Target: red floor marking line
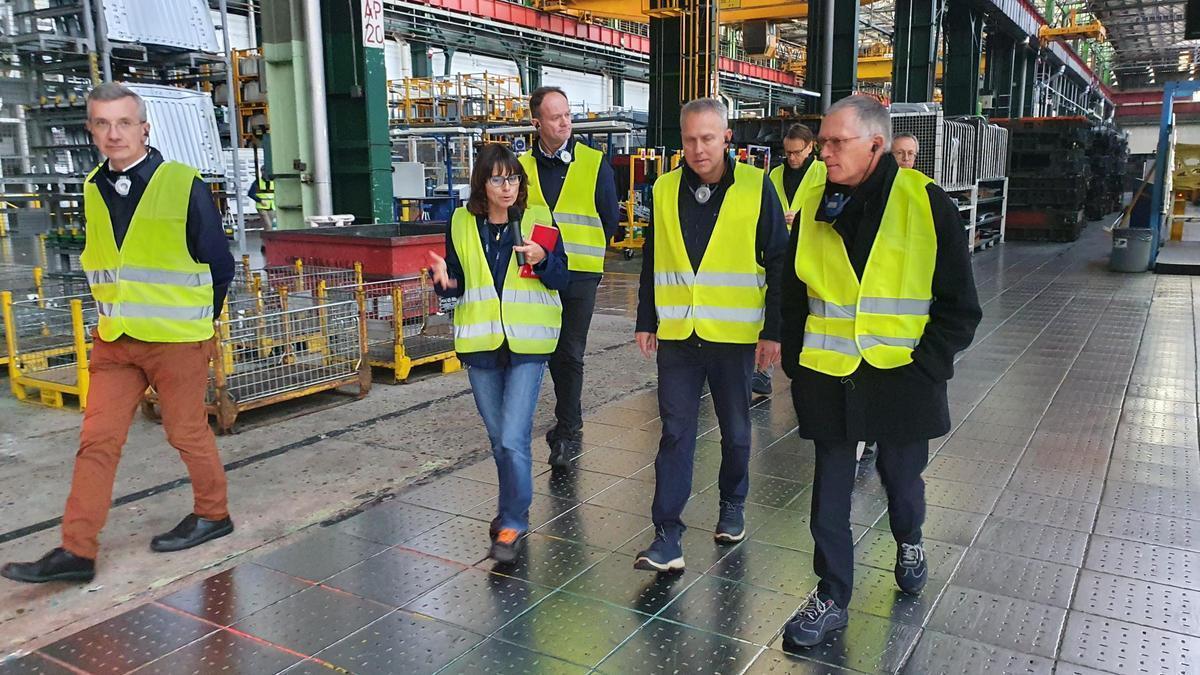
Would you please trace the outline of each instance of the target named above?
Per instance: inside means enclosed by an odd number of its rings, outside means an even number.
[[[37,651],[32,653],[60,667],[80,675],[92,675],[89,671],[83,670],[59,659],[40,651]]]
[[[197,616],[185,611],[155,601],[150,604],[176,614],[196,620],[214,627],[219,631],[223,630],[258,643],[269,646],[304,660],[313,659],[323,664],[327,663],[312,656],[294,650],[284,646],[234,628],[230,626],[224,626],[210,620]]]

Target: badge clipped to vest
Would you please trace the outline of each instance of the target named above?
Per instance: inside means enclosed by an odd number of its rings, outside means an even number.
[[[131,187],[131,181],[129,177],[125,175],[122,175],[117,178],[113,184],[114,188],[119,195],[123,197],[129,194]]]
[[[558,241],[559,232],[555,227],[539,224],[534,224],[530,237],[531,241],[541,246],[545,251],[549,252],[554,250]],[[535,273],[531,264],[521,264],[520,275],[523,278],[539,278],[539,274]]]
[[[568,150],[564,148],[557,153],[557,158],[564,164],[570,164],[573,160],[573,156]]]

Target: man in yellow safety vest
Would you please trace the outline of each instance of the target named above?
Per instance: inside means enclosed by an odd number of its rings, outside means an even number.
[[[718,543],[739,543],[746,535],[744,510],[749,481],[751,376],[755,368],[765,369],[778,360],[779,282],[786,265],[786,230],[779,200],[764,171],[732,160],[729,154],[728,108],[717,98],[701,98],[685,104],[680,115],[685,165],[658,178],[653,189],[653,226],[645,244],[635,337],[645,357],[657,351],[658,389],[662,434],[655,463],[655,493],[652,508],[655,540],[635,558],[635,568],[662,572],[683,570],[682,514],[691,492],[700,400],[707,381],[720,428],[719,512],[714,537]]]
[[[88,581],[94,577],[99,535],[108,515],[119,458],[130,424],[148,385],[158,392],[164,430],[186,465],[194,495],[194,509],[174,529],[151,539],[153,552],[180,551],[231,533],[224,472],[205,407],[215,317],[219,315],[235,267],[210,190],[193,167],[165,159],[147,144],[149,133],[145,103],[133,90],[114,82],[97,86],[87,98],[88,128],[106,161],[90,173],[83,186],[87,241],[80,259],[97,305],[98,319],[89,366],[90,385],[71,487],[62,522],[62,544],[37,561],[4,565],[1,574],[19,582]]]
[[[555,391],[555,425],[545,434],[550,450],[548,462],[556,469],[568,468],[570,459],[582,453],[582,417],[583,359],[598,287],[603,273],[606,248],[616,229],[620,219],[614,172],[603,154],[574,138],[570,106],[566,94],[560,87],[548,86],[536,89],[530,96],[530,112],[537,137],[533,147],[518,158],[529,176],[528,201],[531,206],[545,206],[551,209],[566,250],[570,274],[570,285],[559,294],[562,305],[562,325],[557,347],[548,364]]]
[[[897,546],[895,580],[902,593],[919,594],[929,578],[921,531],[926,510],[922,473],[928,461],[929,439],[947,434],[950,424],[946,383],[953,375],[954,355],[968,347],[981,317],[964,228],[955,203],[922,173],[899,167],[890,151],[891,125],[888,110],[872,98],[856,95],[835,102],[823,119],[817,141],[824,164],[815,164],[798,188],[799,214],[789,245],[791,263],[783,281],[783,366],[790,376],[799,436],[815,441],[815,463],[810,520],[818,587],[784,629],[784,648],[801,649],[823,643],[829,632],[846,627],[853,579],[853,543],[850,525],[851,497],[856,475],[856,444],[870,439],[878,442],[876,465],[887,495],[889,524]]]

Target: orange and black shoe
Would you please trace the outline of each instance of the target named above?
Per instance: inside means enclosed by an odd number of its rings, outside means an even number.
[[[489,553],[489,557],[502,564],[514,563],[518,555],[518,547],[521,540],[522,533],[516,529],[504,528],[499,530],[492,542]]]

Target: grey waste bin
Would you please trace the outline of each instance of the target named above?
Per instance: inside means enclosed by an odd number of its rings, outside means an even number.
[[[1112,248],[1109,267],[1112,271],[1123,272],[1144,272],[1148,270],[1151,258],[1153,238],[1151,230],[1143,228],[1117,228],[1112,231]]]

